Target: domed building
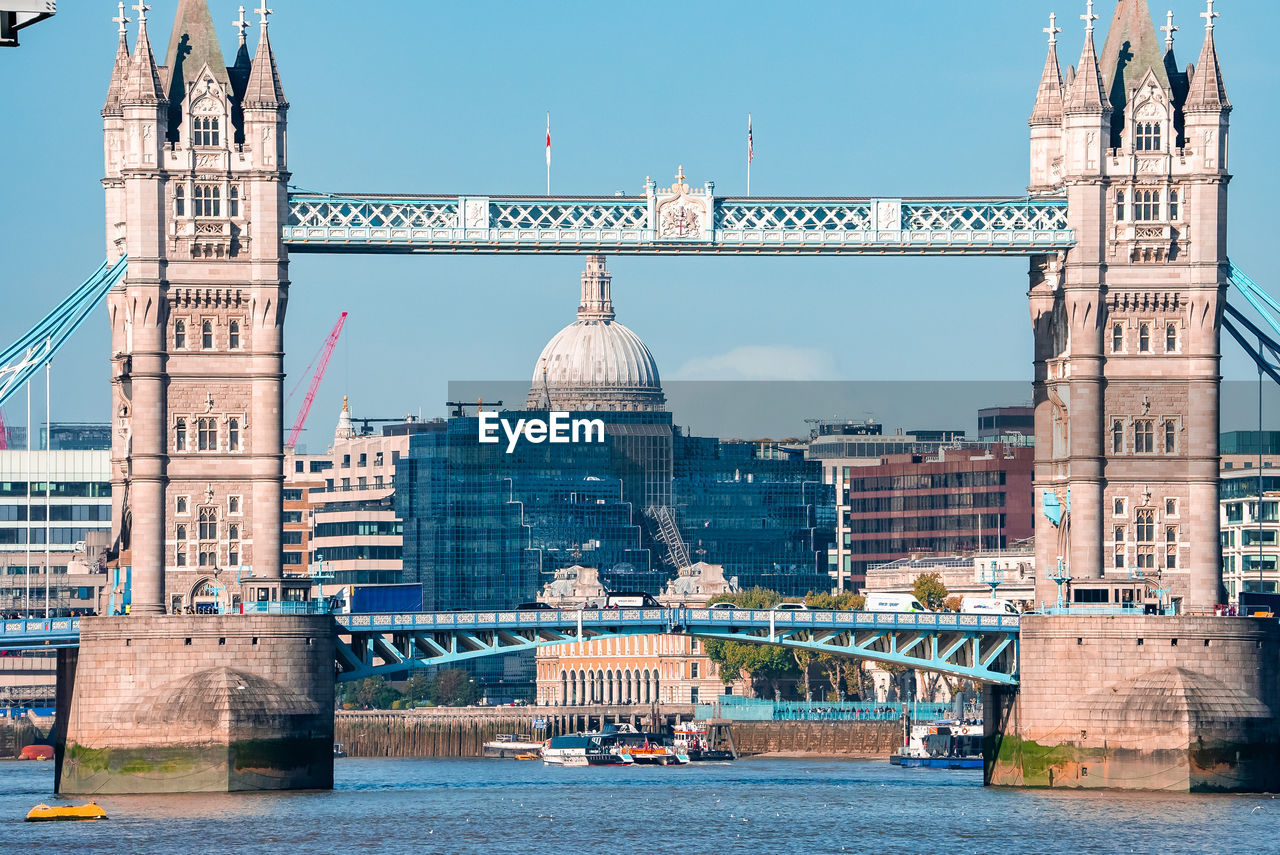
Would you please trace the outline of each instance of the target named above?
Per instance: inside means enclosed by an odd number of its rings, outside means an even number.
[[[588,256],[586,268],[581,277],[582,292],[576,321],[560,331],[546,345],[536,363],[526,407],[532,410],[631,412],[665,412],[665,401],[657,366],[650,351],[635,333],[617,321],[611,298],[611,275],[606,269],[604,256]]]

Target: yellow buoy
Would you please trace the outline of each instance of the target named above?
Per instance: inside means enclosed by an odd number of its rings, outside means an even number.
[[[31,822],[50,821],[99,820],[108,819],[105,811],[93,801],[86,805],[53,807],[43,804],[36,805],[27,815],[25,821]]]

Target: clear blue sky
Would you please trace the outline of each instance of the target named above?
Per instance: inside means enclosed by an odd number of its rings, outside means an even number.
[[[1063,67],[1080,56],[1083,2],[1055,0],[769,3],[469,3],[276,1],[270,30],[290,108],[290,165],[298,187],[330,191],[541,193],[544,181],[543,112],[552,110],[556,193],[639,192],[646,175],[666,184],[680,163],[693,184],[714,179],[719,193],[743,193],[746,113],[754,115],[753,192],[780,195],[1021,194],[1027,181],[1027,119],[1044,57],[1047,15],[1058,11]],[[1031,344],[1025,260],[611,258],[618,316],[648,343],[665,378],[1029,380]],[[352,312],[309,424],[313,444],[323,443],[346,391],[361,415],[442,414],[449,380],[528,378],[543,343],[573,318],[581,259],[299,256],[294,259],[286,341],[291,388],[342,310]],[[0,131],[0,231],[4,236],[2,342],[12,341],[85,277],[103,257],[101,108],[115,47],[114,1],[63,3],[55,18],[23,32],[21,48],[0,51],[4,118]],[[1223,0],[1215,36],[1232,104],[1232,258],[1280,294],[1272,209],[1280,195],[1275,158],[1280,65],[1274,60],[1275,3],[1263,0]],[[107,416],[107,328],[104,316],[81,332],[55,364],[54,419],[105,420]],[[1202,1],[1176,0],[1179,64],[1195,62],[1203,38]],[[175,2],[154,1],[150,19],[155,51],[163,57]],[[235,2],[210,1],[228,55],[235,42]],[[1232,342],[1224,342],[1226,376],[1255,376]],[[1099,50],[1114,4],[1099,2]],[[21,399],[7,405],[9,421],[21,422]],[[286,408],[287,425],[301,400],[301,390]]]

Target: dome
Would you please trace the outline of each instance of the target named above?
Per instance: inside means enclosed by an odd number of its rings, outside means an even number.
[[[602,256],[590,256],[582,279],[582,299],[578,309],[578,319],[555,335],[544,348],[536,363],[527,404],[530,409],[626,411],[662,411],[665,403],[658,370],[651,353],[636,334],[615,319],[610,292],[610,278]]]

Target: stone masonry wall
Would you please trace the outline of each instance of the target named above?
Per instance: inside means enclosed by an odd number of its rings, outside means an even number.
[[[1021,628],[1020,683],[1015,694],[989,688],[985,702],[987,726],[987,781],[994,785],[1092,787],[1194,791],[1273,791],[1280,788],[1280,735],[1273,712],[1280,708],[1280,624],[1258,619],[1195,617],[1108,617],[1026,616]]]
[[[326,616],[231,616],[88,618],[82,621],[81,644],[73,669],[60,669],[59,697],[71,696],[57,744],[60,792],[177,792],[330,787],[332,779],[334,641],[332,620]]]

